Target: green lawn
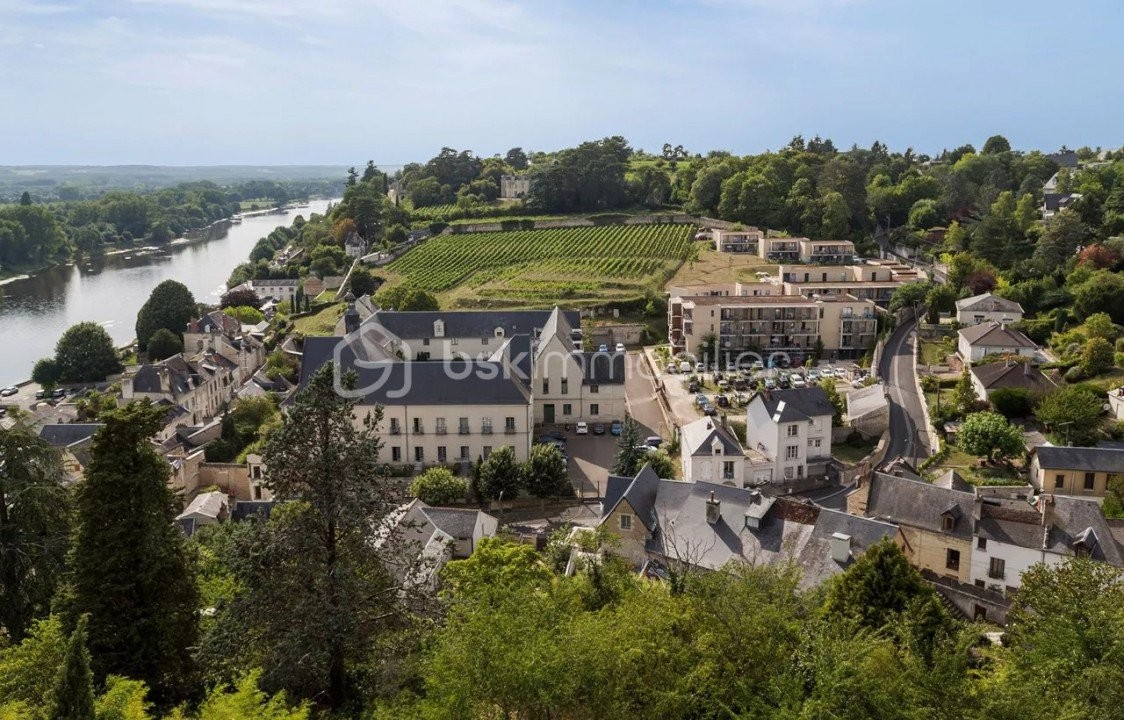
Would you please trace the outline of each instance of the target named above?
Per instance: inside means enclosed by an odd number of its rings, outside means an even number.
[[[1024,478],[1017,468],[1002,466],[980,466],[981,458],[967,453],[954,444],[949,443],[945,445],[949,450],[948,456],[941,462],[929,468],[930,473],[939,474],[949,469],[955,470],[964,480],[974,485],[1005,485],[1026,482]]]
[[[876,447],[876,439],[856,446],[849,443],[843,443],[832,445],[832,456],[843,462],[852,464],[857,463],[871,453]]]
[[[323,309],[311,315],[294,319],[294,330],[306,336],[327,335],[334,335],[335,327],[345,308],[343,302]]]
[[[941,365],[946,364],[946,358],[949,353],[942,342],[938,340],[931,340],[927,339],[922,341],[921,346],[921,364],[930,365]]]

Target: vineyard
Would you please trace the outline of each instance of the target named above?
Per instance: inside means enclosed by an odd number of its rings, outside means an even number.
[[[411,283],[440,295],[444,307],[544,305],[564,300],[571,305],[640,297],[650,288],[658,288],[687,259],[694,230],[690,225],[655,224],[528,230],[440,236],[430,240],[388,265],[385,273],[390,283]]]

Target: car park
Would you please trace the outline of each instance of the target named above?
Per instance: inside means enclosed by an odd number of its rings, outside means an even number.
[[[579,435],[589,435],[589,427],[587,422],[583,421],[579,421],[576,425],[575,432]]]
[[[623,428],[622,422],[618,420],[613,420],[610,426],[610,433],[615,436],[621,435]]]
[[[6,397],[14,395],[19,392],[19,388],[15,386],[9,386],[0,390],[0,396]]]
[[[593,434],[598,435],[604,435],[606,431],[605,425],[602,423],[594,423],[592,427]]]
[[[615,351],[618,352],[625,352],[626,349],[624,344],[620,342],[618,342],[615,346]]]

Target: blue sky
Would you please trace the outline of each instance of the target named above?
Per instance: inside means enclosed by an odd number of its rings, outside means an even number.
[[[350,164],[372,159],[383,165],[427,159],[444,145],[490,154],[515,146],[549,150],[612,134],[623,134],[637,147],[653,150],[670,141],[695,152],[718,148],[744,154],[779,147],[795,134],[830,136],[840,147],[882,140],[894,148],[931,152],[1003,133],[1020,149],[1124,144],[1123,3],[1118,0],[1055,2],[991,0],[535,0],[0,0],[0,164]]]

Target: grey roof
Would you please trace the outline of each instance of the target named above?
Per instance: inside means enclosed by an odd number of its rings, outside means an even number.
[[[970,345],[977,345],[994,347],[1031,348],[1037,349],[1037,345],[1021,332],[1012,329],[997,322],[987,322],[965,328],[959,331],[960,336],[967,340]]]
[[[753,401],[761,400],[770,417],[780,416],[773,422],[793,422],[810,420],[815,417],[833,415],[833,408],[825,391],[819,386],[781,390],[764,391],[755,395]]]
[[[196,523],[195,518],[176,518],[175,521],[179,527],[181,532],[184,536],[189,538],[192,537],[196,529]]]
[[[874,412],[878,412],[889,407],[886,395],[886,388],[882,385],[877,384],[853,390],[846,395],[847,416],[852,419],[859,418]]]
[[[972,522],[975,500],[975,493],[941,487],[925,482],[877,472],[871,477],[866,515],[895,523],[937,532],[945,532],[956,537],[967,538],[972,536]],[[950,532],[943,530],[943,514],[953,510],[954,519],[953,528]]]
[[[357,389],[367,388],[360,404],[407,405],[526,405],[531,400],[525,384],[500,362],[484,360],[441,362],[380,362],[366,368],[356,364],[355,345],[337,337],[308,337],[304,342],[299,388],[303,389],[314,373],[327,363],[332,363],[337,344],[341,344],[340,361],[344,369],[357,371],[358,379]]]
[[[955,304],[957,310],[966,311],[995,312],[1010,312],[1022,315],[1023,309],[1019,303],[990,293],[985,293],[958,300]]]
[[[709,417],[705,417],[684,425],[681,429],[680,441],[683,447],[687,449],[689,455],[713,455],[712,444],[716,439],[723,445],[723,454],[729,456],[741,456],[744,452],[740,444],[730,431],[722,426],[719,422]]]
[[[602,516],[609,516],[621,500],[626,500],[641,521],[650,532],[658,526],[658,521],[655,504],[660,479],[650,465],[646,464],[632,480],[611,475],[610,482],[616,481],[612,490],[612,498],[610,498],[610,490],[607,486]],[[621,480],[629,480],[622,491]]]
[[[1099,447],[1076,447],[1042,445],[1032,448],[1031,453],[1037,457],[1039,465],[1044,469],[1078,470],[1078,471],[1119,473],[1124,472],[1124,450]]]
[[[1051,211],[1056,211],[1065,208],[1081,197],[1080,193],[1044,193],[1043,198],[1043,203],[1046,210]]]
[[[583,385],[604,385],[623,384],[625,380],[625,368],[626,354],[622,352],[583,352],[574,354],[583,368]]]
[[[105,425],[100,423],[58,423],[44,425],[39,432],[39,437],[53,447],[63,448],[87,441],[92,438],[94,434]]]
[[[399,311],[379,309],[366,322],[377,322],[400,338],[404,339],[433,337],[433,323],[440,319],[444,324],[444,337],[493,337],[496,327],[502,328],[505,335],[529,334],[544,327],[551,313],[549,310],[447,311]],[[563,311],[573,327],[580,327],[580,317],[578,311]]]
[[[425,506],[422,511],[436,528],[457,539],[466,539],[472,537],[480,514],[480,510],[457,508],[448,508]]]
[[[237,522],[250,519],[263,520],[267,520],[277,502],[272,500],[243,501],[239,500],[235,504],[231,514],[232,520]]]
[[[1106,562],[1118,567],[1124,567],[1124,550],[1113,534],[1104,516],[1100,503],[1093,499],[1062,496],[1054,496],[1054,522],[1046,539],[1046,548],[1053,552],[1071,555],[1076,554],[1075,544],[1080,540],[1085,541],[1092,558]]]
[[[970,371],[982,384],[987,391],[1004,388],[1026,389],[1035,392],[1047,392],[1056,386],[1037,368],[1025,362],[994,362],[971,367]]]

